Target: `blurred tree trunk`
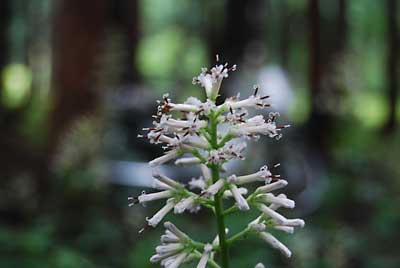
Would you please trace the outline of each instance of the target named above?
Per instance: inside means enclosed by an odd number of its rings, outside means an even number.
[[[209,43],[209,51],[212,62],[215,62],[215,54],[219,54],[223,60],[226,59],[231,63],[240,63],[245,52],[245,50],[248,44],[254,41],[259,41],[263,39],[263,22],[265,10],[265,1],[257,0],[252,1],[240,0],[227,0],[223,9],[226,14],[208,14],[205,16],[214,18],[210,25],[206,30],[207,45]],[[211,12],[215,12],[211,6],[207,10],[211,9]],[[215,18],[223,18],[217,21]]]
[[[112,7],[111,21],[121,33],[123,36],[123,41],[122,48],[124,51],[122,57],[122,63],[120,82],[123,84],[129,84],[136,83],[140,80],[140,76],[136,64],[136,50],[139,38],[139,11],[138,0],[109,0]]]
[[[338,115],[340,103],[343,96],[343,84],[341,80],[341,67],[347,41],[348,30],[347,13],[347,0],[339,0],[337,3],[337,12],[334,18],[326,20],[321,19],[319,0],[309,0],[309,11],[309,81],[311,101],[311,113],[308,126],[311,131],[310,135],[311,141],[319,147],[322,154],[327,155],[330,145],[331,139],[331,135],[335,126],[335,121]]]
[[[386,0],[387,18],[387,41],[388,46],[387,55],[387,94],[389,109],[389,115],[386,123],[384,127],[384,131],[388,134],[393,132],[397,126],[396,119],[396,115],[397,111],[396,107],[398,94],[398,84],[397,75],[398,71],[399,45],[399,36],[397,21],[397,0]]]
[[[266,1],[256,0],[252,1],[240,0],[227,0],[220,10],[224,10],[225,14],[216,14],[217,10],[208,5],[207,11],[211,12],[204,15],[207,19],[206,37],[207,40],[210,62],[215,63],[215,55],[219,54],[221,63],[229,62],[231,64],[241,64],[246,52],[253,52],[248,54],[257,54],[253,51],[249,51],[249,45],[257,43],[264,45],[264,25],[263,21],[265,17],[265,5]],[[220,92],[221,96],[218,100],[221,101],[225,98],[224,86]]]
[[[0,1],[0,71],[4,67],[7,61],[8,49],[8,32],[10,20],[10,1],[8,0],[4,0]]]
[[[74,120],[82,116],[95,112],[98,99],[98,93],[95,89],[96,83],[96,71],[98,68],[98,61],[99,56],[102,52],[107,9],[106,0],[98,0],[95,4],[89,1],[71,0],[60,1],[55,14],[53,34],[53,57],[52,88],[53,92],[52,101],[53,105],[51,113],[50,124],[50,143],[53,145],[57,144],[61,134],[67,129]]]
[[[45,197],[48,193],[51,184],[50,177],[50,170],[57,147],[63,135],[69,128],[74,121],[83,116],[95,113],[99,97],[96,88],[96,72],[98,68],[98,59],[102,49],[107,11],[106,0],[99,0],[94,3],[90,1],[70,0],[57,1],[55,9],[54,22],[52,32],[52,82],[51,109],[49,113],[49,126],[48,141],[45,150],[45,155],[36,175],[38,179],[38,190],[42,198],[41,202],[46,202]]]
[[[288,62],[290,46],[290,25],[291,21],[289,12],[288,7],[287,0],[281,0],[280,4],[282,5],[280,6],[281,12],[281,17],[280,22],[281,26],[280,41],[280,47],[279,45],[280,51],[280,55],[281,63],[284,68],[288,68]]]
[[[10,11],[11,13],[10,5],[10,1],[8,0],[4,0],[0,1],[0,76],[7,62],[9,53],[8,44],[8,33],[10,21]],[[0,95],[0,114],[3,114],[3,109],[1,103],[2,99],[1,98],[1,93]],[[0,83],[0,90],[2,86],[2,83]],[[0,116],[0,120],[1,119],[1,115]]]
[[[312,139],[311,142],[321,140],[321,128],[324,121],[320,112],[318,101],[318,97],[320,93],[321,89],[321,58],[320,35],[321,35],[320,28],[319,0],[309,0],[308,13],[309,41],[309,85],[311,100],[311,113],[309,121],[309,129],[311,130],[310,137]]]

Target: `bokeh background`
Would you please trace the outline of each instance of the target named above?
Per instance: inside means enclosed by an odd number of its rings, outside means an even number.
[[[175,101],[183,101],[189,96],[203,97],[201,88],[190,83],[203,66],[214,64],[215,54],[219,54],[221,61],[238,64],[238,69],[222,86],[223,97],[242,92],[243,97],[251,93],[253,84],[259,84],[262,91],[272,96],[273,109],[281,112],[281,121],[293,124],[279,142],[265,138],[249,149],[246,164],[238,165],[243,175],[263,164],[282,163],[279,172],[290,183],[286,193],[297,201],[297,208],[289,215],[304,218],[308,226],[293,235],[278,236],[294,251],[294,257],[288,260],[256,238],[240,242],[231,252],[233,267],[253,267],[259,260],[271,267],[321,268],[326,267],[400,267],[400,197],[399,72],[399,27],[400,5],[397,0],[253,0],[196,1],[174,0],[101,0],[92,1],[70,0],[0,0],[0,267],[17,268],[158,267],[148,263],[163,228],[148,229],[142,234],[137,233],[145,224],[145,217],[153,214],[162,204],[128,207],[127,197],[138,194],[150,184],[152,178],[147,162],[161,153],[160,149],[136,137],[143,127],[149,126],[159,97],[167,91]],[[196,214],[168,218],[197,238],[213,239],[216,224],[207,211]],[[232,233],[241,229],[254,215],[238,214],[227,218]],[[191,169],[179,170],[167,165],[163,170],[177,179],[188,180],[199,171]]]

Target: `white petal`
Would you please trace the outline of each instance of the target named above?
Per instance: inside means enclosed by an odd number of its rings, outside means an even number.
[[[193,206],[195,198],[192,196],[183,199],[175,205],[174,209],[174,213],[177,214],[183,213],[186,209],[188,209]]]
[[[180,254],[176,256],[175,260],[167,266],[164,267],[169,268],[175,268],[179,267],[179,265],[183,263],[184,259],[187,257],[187,253],[180,253]]]
[[[212,179],[212,175],[209,168],[206,165],[202,164],[200,165],[201,169],[204,179],[207,181]]]
[[[171,110],[173,110],[185,112],[196,112],[200,109],[197,106],[189,104],[178,104],[171,103],[167,104],[171,107]]]
[[[258,192],[263,193],[267,193],[284,187],[287,186],[288,182],[285,180],[278,180],[278,181],[268,184],[264,186],[258,187],[257,190]]]
[[[236,185],[232,184],[230,185],[230,189],[235,200],[239,209],[245,211],[245,210],[249,210],[250,208],[246,200],[240,193]]]
[[[172,233],[178,237],[183,240],[187,239],[188,236],[183,232],[176,227],[173,223],[169,222],[165,222],[164,225],[165,228]]]
[[[181,166],[188,165],[192,165],[201,163],[201,160],[196,157],[190,157],[186,158],[182,158],[178,159],[175,161],[175,165],[179,165]]]
[[[161,220],[174,208],[174,203],[171,201],[167,201],[166,205],[162,208],[151,218],[147,220],[149,225],[153,227],[156,227]]]
[[[285,232],[291,234],[294,232],[294,228],[290,226],[283,226],[277,225],[272,227],[274,228],[274,229]]]
[[[277,197],[270,193],[269,193],[258,196],[265,202],[269,203],[273,203],[281,206],[287,208],[293,208],[295,207],[295,203],[293,200],[285,198]]]
[[[161,165],[173,159],[174,159],[179,156],[179,154],[177,150],[175,149],[168,152],[162,156],[159,157],[149,162],[149,165],[152,166],[152,167]]]
[[[157,246],[156,249],[156,253],[160,255],[164,255],[172,253],[173,254],[175,254],[180,251],[184,248],[183,244],[179,243],[169,243],[169,244]]]
[[[284,216],[283,216],[270,208],[262,204],[261,204],[258,206],[261,211],[266,215],[270,217],[276,221],[279,225],[287,225],[285,224],[287,220]]]
[[[248,191],[248,189],[243,187],[239,187],[241,188],[238,188],[239,193],[242,195],[247,195]],[[223,196],[223,198],[229,198],[233,196],[231,191],[229,190],[225,190]]]
[[[212,245],[208,244],[206,244],[204,248],[204,251],[200,260],[196,268],[206,268],[207,263],[210,256],[210,252],[212,251]]]
[[[170,190],[167,190],[163,191],[154,193],[146,194],[141,194],[138,198],[139,203],[142,203],[151,201],[155,200],[164,199],[171,197],[173,194],[174,193]]]
[[[210,186],[205,190],[205,194],[204,195],[208,197],[211,196],[213,196],[218,193],[219,190],[224,186],[225,182],[223,179],[219,179],[219,180]]]
[[[291,257],[291,252],[286,246],[273,236],[269,233],[263,232],[258,234],[260,235],[259,236],[265,241],[270,244],[273,248],[277,249],[287,257]]]
[[[287,219],[284,224],[285,225],[290,226],[303,228],[305,225],[305,224],[304,220],[300,219]]]
[[[169,185],[170,187],[177,188],[182,188],[183,186],[183,185],[168,177],[162,174],[157,172],[158,171],[153,171],[153,172],[152,176],[160,181],[165,184]]]

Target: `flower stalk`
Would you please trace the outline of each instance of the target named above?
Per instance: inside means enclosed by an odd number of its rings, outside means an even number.
[[[229,268],[229,250],[236,242],[253,234],[289,258],[292,252],[272,234],[276,231],[292,234],[296,227],[304,227],[304,221],[300,219],[288,219],[276,211],[281,207],[292,209],[296,203],[283,194],[276,195],[271,192],[287,186],[288,182],[272,172],[266,164],[257,171],[242,175],[229,173],[224,164],[233,160],[244,160],[247,141],[251,139],[258,140],[263,135],[277,140],[282,137],[281,131],[290,125],[276,125],[277,113],[270,113],[268,117],[257,115],[249,118],[247,109],[252,108],[264,109],[271,106],[264,101],[270,96],[259,96],[257,86],[253,95],[241,100],[238,95],[227,99],[220,105],[216,105],[222,80],[228,77],[229,72],[236,70],[236,65],[230,67],[226,64],[216,66],[210,69],[203,68],[201,74],[193,79],[194,84],[200,84],[205,90],[207,99],[203,102],[191,96],[182,104],[172,102],[168,95],[164,95],[159,104],[152,127],[144,129],[148,134],[138,136],[147,138],[153,144],[163,144],[162,148],[166,150],[165,154],[149,162],[150,166],[155,167],[172,162],[179,166],[195,165],[200,167],[202,175],[192,179],[186,184],[179,182],[156,171],[153,172],[153,186],[159,192],[143,193],[137,197],[130,197],[131,205],[138,203],[143,204],[153,201],[163,201],[165,205],[151,217],[146,218],[149,226],[157,227],[169,213],[180,214],[187,212],[195,213],[203,207],[212,211],[217,223],[217,234],[211,242],[200,242],[193,239],[170,222],[164,222],[165,234],[160,238],[161,245],[156,247],[156,254],[149,259],[153,263],[159,263],[165,268],[178,268],[181,264],[197,261],[197,268]],[[229,237],[225,219],[227,215],[238,212],[244,213],[254,208],[260,212],[260,216],[253,220],[241,231]],[[245,185],[257,183],[263,184],[247,195],[249,191]],[[255,268],[263,268],[264,264],[258,263]],[[219,258],[219,264],[214,260],[216,254]],[[231,205],[225,210],[226,203]]]

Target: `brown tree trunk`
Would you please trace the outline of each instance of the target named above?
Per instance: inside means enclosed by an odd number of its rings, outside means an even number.
[[[55,13],[53,36],[53,54],[52,101],[53,105],[51,113],[49,136],[51,146],[55,146],[64,130],[66,130],[74,120],[81,116],[95,112],[98,99],[98,93],[95,88],[96,84],[96,70],[98,70],[97,60],[101,52],[103,43],[107,9],[106,0],[99,0],[95,2],[76,0],[64,0],[60,1]]]
[[[96,80],[97,60],[102,49],[107,11],[106,0],[91,1],[71,0],[63,0],[56,3],[52,33],[52,77],[51,108],[48,120],[49,127],[45,155],[37,168],[36,174],[38,185],[38,192],[41,197],[39,201],[42,205],[46,205],[46,198],[51,186],[50,170],[58,144],[63,134],[71,125],[78,118],[95,112],[98,99],[98,91],[96,91]]]

